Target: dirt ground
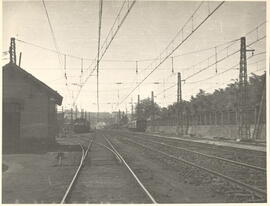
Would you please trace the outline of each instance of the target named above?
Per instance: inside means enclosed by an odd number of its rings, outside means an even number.
[[[58,151],[48,152],[41,154],[32,153],[24,154],[9,154],[3,155],[3,163],[7,169],[2,174],[2,203],[52,203],[59,203],[75,171],[75,170],[79,163],[81,155],[81,151],[64,151],[64,156],[61,162],[56,159]]]

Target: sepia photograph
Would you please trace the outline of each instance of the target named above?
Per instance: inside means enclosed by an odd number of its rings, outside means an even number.
[[[2,0],[2,190],[2,204],[191,204],[256,203],[260,205],[267,205],[267,110],[269,66],[267,39],[267,1],[194,1],[172,0]]]

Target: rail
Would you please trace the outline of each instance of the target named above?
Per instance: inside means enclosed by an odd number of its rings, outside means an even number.
[[[121,159],[116,152],[112,149],[103,144],[97,143],[96,144],[105,148],[112,152],[118,160],[120,164],[121,162],[122,164],[122,160]]]
[[[189,143],[192,142],[199,144],[204,145],[214,146],[222,148],[232,148],[239,151],[243,151],[252,152],[261,153],[265,154],[267,152],[265,151],[259,150],[255,150],[248,148],[243,148],[231,146],[225,145],[221,145],[213,143],[203,142],[195,140],[186,139],[179,137],[162,136],[157,134],[152,134],[140,132],[136,132],[136,134],[140,135],[144,135],[147,136],[160,138],[167,139],[175,140]],[[134,132],[126,132],[129,134],[134,134]],[[221,150],[228,151],[230,150],[223,149]],[[212,140],[213,142],[217,142],[216,140]]]
[[[183,159],[179,157],[174,156],[158,150],[148,147],[139,143],[133,141],[128,138],[124,138],[128,141],[140,146],[144,148],[155,152],[171,158],[182,162],[186,164],[202,170],[212,174],[216,176],[218,176],[233,183],[245,188],[251,192],[255,192],[256,194],[260,196],[263,195],[263,197],[266,197],[267,194],[266,191],[256,187],[254,187],[227,176],[220,173],[206,168],[193,163],[189,161]]]
[[[82,155],[79,166],[76,171],[76,172],[73,177],[60,203],[61,204],[62,204],[66,203],[71,193],[71,192],[76,180],[77,180],[79,174],[83,165],[84,161],[87,156],[93,142],[93,138],[92,140],[89,140],[89,143],[87,149],[85,150],[81,144],[80,146],[82,150]]]
[[[204,156],[210,158],[219,160],[233,164],[240,166],[241,166],[253,169],[258,170],[265,172],[266,172],[266,168],[264,168],[252,165],[245,163],[240,162],[228,159],[219,157],[212,155],[210,155],[203,153],[198,152],[181,147],[179,147],[171,145],[164,143],[151,140],[149,140],[143,139],[145,140],[153,143],[163,145],[172,148],[185,151],[188,152],[200,155],[200,156]],[[140,137],[136,136],[138,137],[136,138],[142,138]]]
[[[107,139],[105,135],[103,135],[105,140],[119,157],[128,169],[137,182],[146,194],[149,199],[150,199],[152,203],[157,204],[156,200],[153,197],[150,193],[145,187],[133,171],[120,154],[115,148],[111,142]]]

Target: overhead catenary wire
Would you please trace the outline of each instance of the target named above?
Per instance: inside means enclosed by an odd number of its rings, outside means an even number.
[[[225,45],[229,43],[232,43],[237,40],[233,40],[222,44],[216,45],[213,47],[197,50],[185,53],[179,55],[175,55],[173,56],[174,58],[176,57],[194,54],[197,53],[213,49],[213,48],[218,47]],[[36,47],[50,51],[55,53],[57,54],[59,53],[55,50],[46,48],[29,42],[16,38],[17,41]],[[66,57],[70,57],[79,59],[79,57],[82,61],[85,60],[92,60],[94,59],[84,58],[86,57],[81,58],[81,57],[68,54],[64,53],[60,53],[61,55],[65,55]],[[254,29],[253,29],[246,34],[247,35],[257,30],[267,22],[264,22],[260,24]],[[102,69],[117,70],[115,69],[119,70],[124,69],[126,70],[130,69],[134,69],[132,68],[104,68]],[[187,70],[191,68],[196,66],[194,64],[193,66],[184,68],[176,68],[174,69],[181,70]],[[127,61],[123,60],[102,60],[105,61],[121,61],[125,62]],[[71,67],[65,69],[80,69],[76,67],[69,68]],[[167,70],[167,68],[161,68],[158,70]],[[57,68],[42,68],[45,69],[59,69]],[[151,59],[145,59],[145,60],[146,61],[153,60],[154,60],[153,58]],[[135,60],[129,60],[126,62],[133,62]],[[142,60],[136,60],[139,62],[144,61]],[[82,83],[80,77],[80,84]],[[205,61],[204,59],[202,62]],[[200,64],[201,62],[197,63]],[[225,50],[227,48],[226,46]],[[210,58],[209,56],[208,59]]]
[[[192,30],[190,34],[189,34],[183,39],[182,40],[173,50],[166,55],[164,59],[160,61],[160,63],[156,66],[154,68],[139,84],[137,84],[135,88],[126,96],[124,98],[120,103],[121,104],[139,87],[153,72],[159,68],[159,66],[163,64],[178,48],[198,29],[205,23],[210,16],[212,16],[215,11],[223,5],[224,1],[223,1],[217,5],[216,8],[211,11],[196,27]],[[197,9],[195,11],[196,13],[200,7],[202,3],[201,3]],[[170,45],[172,41],[171,41],[169,45]],[[194,13],[192,14],[193,16],[194,14]],[[177,35],[179,33],[178,31]],[[173,39],[174,40],[176,37]]]
[[[229,43],[231,43],[232,44],[226,47],[222,50],[220,51],[222,51],[226,49],[228,53],[228,48],[232,46],[236,41],[239,41],[239,39],[235,39],[218,45],[216,45],[212,47],[207,48],[198,50],[185,53],[179,55],[175,55],[172,57],[176,57],[193,54],[205,51],[210,50],[214,48],[217,48],[221,46],[225,45]],[[182,70],[187,70],[191,68],[196,66],[212,57],[212,56],[209,57],[200,62],[195,65],[189,67],[183,68],[177,68],[175,69]],[[263,26],[266,22],[264,22],[260,24],[254,29],[253,29],[246,34],[247,35],[248,35],[254,31],[258,30],[259,28]],[[133,62],[136,60],[104,60],[102,61],[123,62]],[[129,68],[103,68],[106,69],[115,70],[115,69],[119,70],[124,69],[126,70],[129,69]],[[157,58],[153,59],[153,58],[151,59],[147,59],[137,60],[137,62],[147,61],[151,60],[155,60]],[[160,68],[160,70],[164,69],[165,70],[168,68]],[[78,68],[73,68],[75,69],[77,69]],[[68,68],[71,69],[73,69],[72,68]],[[130,68],[130,69],[134,69],[132,68]],[[55,50],[54,52],[56,52]],[[68,54],[67,56],[69,56]]]
[[[66,53],[56,51],[56,50],[44,47],[40,45],[24,40],[16,38],[15,39],[15,40],[21,43],[45,50],[58,54],[58,53],[63,56],[65,55],[68,57],[74,58],[77,59],[81,59],[91,61],[95,61],[96,63],[96,59],[92,59],[85,57],[78,56]],[[232,42],[237,41],[240,39],[235,39],[237,40],[233,40],[220,44],[206,48],[196,50],[172,56],[174,58],[185,56],[207,51],[214,49],[216,46],[217,48],[225,45],[229,43],[234,43]],[[101,61],[106,62],[144,62],[156,60],[159,58],[150,58],[142,59],[137,58],[133,59],[104,59]],[[253,29],[246,33],[246,36],[257,30],[261,27],[266,24],[266,21],[265,21],[261,23]],[[8,54],[8,51],[4,51],[6,52],[2,52],[6,55]]]
[[[99,60],[100,62],[107,51],[116,35],[123,24],[129,13],[133,7],[136,1],[137,0],[135,0],[130,3],[129,1],[131,0],[127,0],[123,2],[121,9],[120,9],[116,18],[106,38],[101,48],[101,53]],[[89,73],[84,81],[81,86],[75,98],[75,102],[76,102],[79,96],[81,91],[84,86],[88,81],[88,80],[92,75],[92,73],[96,70],[97,66],[97,63],[95,66],[90,73]],[[118,19],[126,3],[128,4],[128,7],[121,20]],[[115,26],[117,21],[118,23],[117,27],[114,32],[114,24]],[[102,49],[104,46],[103,45],[106,45],[104,50],[102,50]],[[90,68],[92,64],[91,64],[89,68]]]
[[[174,55],[173,55],[170,57],[176,58],[185,56],[199,53],[212,50],[212,48],[213,50],[216,46],[217,48],[234,42],[235,41],[239,41],[239,39],[235,40],[233,40],[220,44],[206,48],[200,49],[195,50],[180,54]],[[104,59],[103,62],[139,62],[137,63],[143,62],[147,62],[156,60],[159,58],[151,58],[141,59],[138,58],[134,59],[124,59],[126,60],[120,59]]]
[[[16,41],[24,44],[38,48],[44,50],[54,53],[59,54],[62,56],[66,55],[66,57],[68,57],[85,61],[95,61],[96,63],[96,59],[92,59],[85,57],[78,56],[71,54],[60,52],[50,48],[44,47],[40,45],[27,41],[16,38],[15,39]],[[220,47],[232,42],[233,42],[233,40],[222,44],[215,45],[215,46],[202,49],[200,49],[172,56],[174,58],[182,57],[183,56],[190,55],[194,54],[211,50],[216,47]],[[129,62],[144,62],[156,60],[158,58],[141,59],[137,58],[133,60],[131,59],[122,60],[124,59],[104,59],[101,61],[106,62],[124,62],[122,63]]]
[[[185,84],[193,84],[203,82],[218,76],[227,72],[234,69],[239,69],[235,67],[239,66],[239,63],[238,63],[234,65],[225,70],[208,77],[204,79],[192,82],[186,82],[184,79]],[[169,90],[177,86],[177,83],[174,83],[174,84],[167,88],[163,91],[155,95],[158,96],[164,92]],[[266,54],[266,52],[262,52],[258,53],[254,55],[247,58],[247,60],[248,60],[254,57],[259,55]],[[260,62],[263,60],[259,60],[259,61],[249,64],[250,65],[254,64],[258,62]]]
[[[188,67],[184,70],[189,70],[189,69],[197,67],[197,66],[202,64],[204,62],[208,62],[208,66],[209,65],[209,61],[211,58],[215,58],[215,62],[216,60],[216,54],[215,54],[213,55],[212,55],[206,58],[195,64]],[[227,57],[229,55],[228,53],[228,49],[233,46],[233,45],[239,41],[240,41],[240,38],[234,40],[232,40],[227,43],[231,43],[231,44],[222,49],[218,51],[219,53],[225,51],[226,49],[227,53]],[[246,36],[250,35],[253,31],[257,30],[261,27],[263,27],[266,23],[267,22],[263,22],[261,23],[251,30],[246,33],[245,36]],[[218,47],[216,48],[220,47],[218,45],[214,47],[211,48],[213,48]],[[257,35],[257,40],[261,40],[258,37]],[[224,45],[226,44],[225,42]]]
[[[183,33],[186,26],[197,12],[201,7],[204,2],[205,1],[201,1],[198,6],[192,14],[187,20],[184,24],[179,30],[174,37],[169,43],[166,47],[155,60],[160,60],[160,62],[159,64],[164,62],[167,58],[173,54],[175,50],[179,48],[185,41],[187,39],[192,35],[194,31],[196,31],[198,27],[194,30],[192,27],[192,32],[188,33],[190,34],[185,37],[185,39]],[[167,55],[162,61],[161,59],[161,55],[165,52],[166,52],[169,47],[174,44],[175,39],[179,36],[180,32],[182,35],[182,42],[181,40],[180,44],[170,51],[170,55]],[[144,71],[153,64],[153,62],[150,64],[143,70],[141,71]],[[199,28],[200,26],[202,24],[199,24]],[[223,0],[223,2],[222,5],[224,2]]]
[[[102,60],[105,61],[107,60],[105,59],[106,57]],[[137,60],[140,61],[140,59]],[[174,56],[176,56],[175,54]],[[160,67],[159,69],[161,69]],[[165,67],[164,69],[166,69]],[[176,52],[175,51],[175,53],[176,53]],[[141,66],[141,65],[140,64],[140,66]],[[219,66],[219,68],[220,68],[220,67]],[[102,69],[103,69],[103,68],[102,67]],[[133,69],[134,69],[134,68],[133,67]],[[150,79],[150,78],[149,77],[149,79]]]
[[[215,66],[217,62],[218,64],[217,59],[217,54],[226,50],[227,54],[226,56],[228,57],[234,54],[229,54],[228,52],[228,48],[232,47],[232,45],[236,43],[238,41],[240,41],[240,39],[236,39],[236,40],[231,41],[231,44],[224,48],[219,51],[217,51],[217,47],[214,47],[215,51],[215,54],[208,57],[204,59],[199,62],[188,67],[184,70],[190,70],[192,68],[198,67],[200,65],[205,62],[207,62],[207,63],[209,67],[209,62],[211,58],[214,58],[214,64]]]
[[[134,70],[134,68],[124,67],[120,68],[114,67],[103,67],[99,68],[99,71],[103,71],[106,70],[107,72],[120,71],[125,72],[129,72]],[[28,67],[28,69],[43,70],[52,70],[59,69],[59,67]],[[174,67],[175,72],[168,75],[168,79],[174,76],[177,70],[178,71],[188,69],[191,67]],[[78,70],[80,73],[76,76],[80,77],[81,75],[81,67],[66,67],[66,70]],[[165,67],[163,68],[159,68],[159,70],[169,71],[172,68],[170,67]],[[160,78],[162,80],[163,78],[164,77]],[[91,76],[95,76],[97,75],[93,75]],[[223,67],[218,67],[221,68]],[[195,69],[197,68],[192,68]]]
[[[239,63],[238,63],[233,66],[221,72],[206,78],[205,79],[192,82],[185,82],[188,84],[192,84],[202,82],[210,79],[225,73],[229,71],[234,69],[238,69]],[[264,54],[267,52],[263,52],[256,54],[247,58],[247,60],[248,60],[258,55]],[[248,65],[251,65],[255,63],[261,62],[263,60],[261,60],[250,64]]]
[[[197,82],[187,82],[185,81],[192,77],[199,74],[200,73],[205,70],[212,67],[218,63],[239,52],[241,50],[238,50],[230,54],[227,54],[227,56],[202,69],[192,74],[183,80],[186,83],[197,83],[202,82],[215,77],[219,75],[229,71],[235,68],[240,63],[238,63],[232,67],[226,70],[206,78],[206,79],[195,81]],[[264,37],[258,38],[254,41],[247,45],[248,46],[250,46],[266,38],[266,36],[262,36]],[[157,94],[157,96],[168,90],[172,89],[173,88],[178,84],[176,82],[175,84],[167,88],[163,91]],[[248,59],[252,58],[252,57],[264,54],[266,54],[266,52],[261,52],[247,58]],[[259,24],[262,25],[264,24]]]
[[[226,82],[218,82],[220,83],[216,82],[213,84],[220,85],[224,85],[222,86],[228,85],[228,82],[229,84],[232,80],[232,79]],[[255,72],[261,71],[266,69],[264,68],[266,67],[262,67],[254,71],[249,72],[247,75],[249,76]],[[211,86],[204,89],[205,90],[213,89],[213,86]],[[224,71],[223,73],[227,72],[228,71]],[[221,89],[221,87],[218,88]]]
[[[101,60],[105,54],[110,45],[112,41],[115,37],[117,33],[124,21],[128,14],[130,10],[130,8],[119,24],[115,32],[111,38],[108,44],[107,41],[109,40],[107,40],[109,37],[111,31],[113,31],[113,27],[115,24],[117,19],[120,15],[120,13],[122,10],[126,1],[125,1],[122,6],[119,13],[116,18],[114,23],[105,40],[103,45],[102,46],[103,49],[103,46],[107,43],[107,46],[106,46],[104,51],[102,53],[100,59]],[[86,84],[86,83],[91,75],[96,69],[96,64],[95,66],[88,76],[87,77],[83,85]],[[136,1],[133,1],[131,7],[132,8],[135,2]],[[90,66],[89,69],[91,66],[90,64]]]
[[[94,61],[94,59],[92,59],[84,57],[74,55],[66,53],[61,52],[50,48],[44,47],[40,45],[24,40],[23,40],[16,38],[15,39],[16,41],[30,46],[38,48],[44,50],[64,56],[76,59],[83,59],[85,62],[85,60],[90,61]]]
[[[122,4],[120,9],[115,20],[106,37],[101,47],[101,51],[103,47],[105,47],[104,51],[101,53],[100,60],[102,59],[105,54],[111,43],[115,37],[119,30],[126,18],[130,11],[134,5],[136,1],[137,0],[132,1],[132,2],[129,6],[129,0],[125,0]],[[121,20],[117,19],[120,17],[122,10],[123,10],[126,3],[128,4],[128,9]],[[118,21],[118,25],[115,31],[113,31],[115,26]],[[96,69],[96,64],[95,66],[91,72],[94,72]],[[87,69],[91,68],[91,65],[87,68]],[[109,39],[110,37],[110,41]]]
[[[58,59],[61,66],[62,64],[62,63],[60,55],[59,47],[58,47],[54,31],[52,25],[47,9],[46,5],[44,0],[42,0],[42,2],[45,12],[49,25],[51,34],[52,36],[54,45],[58,55]]]
[[[45,2],[45,0],[42,0],[43,7],[45,11],[46,17],[47,18],[50,29],[50,30],[52,37],[55,48],[57,52],[58,56],[59,65],[62,66],[62,62],[60,52],[56,39],[55,33],[53,29],[53,28],[48,12]],[[66,65],[64,65],[64,76],[66,80],[66,84],[67,90],[69,93],[71,92],[69,88],[68,81],[67,83],[67,78],[65,68]]]
[[[185,78],[184,80],[187,80],[202,72],[203,71],[204,71],[209,68],[224,60],[233,55],[239,52],[240,50],[240,49],[236,51],[235,51],[228,55],[218,60],[214,63],[205,67],[194,73]],[[259,39],[255,41],[254,41],[248,45],[246,46],[250,46],[259,41],[265,38],[267,36],[264,36]]]
[[[233,68],[229,68],[231,69],[228,69],[222,72],[217,74],[217,75],[212,76],[206,79],[203,80],[205,81],[217,76],[218,75],[225,73],[231,70]],[[222,85],[227,84],[231,81],[226,82],[228,83],[220,82],[207,82],[207,84],[209,84]],[[250,75],[254,73],[254,72],[263,71],[264,69],[264,73],[266,68],[264,67],[260,67],[262,68],[258,68],[257,70],[249,72],[248,75]],[[175,95],[177,94],[173,93],[170,95],[166,95],[167,99],[168,97],[177,96]],[[204,88],[205,91],[209,89],[212,89],[213,87],[213,85],[209,86],[211,87]],[[154,95],[157,97],[160,97],[160,94],[161,94],[165,91],[161,92],[158,94]],[[172,102],[168,102],[166,103],[172,104],[177,102],[174,101],[170,101]],[[175,87],[175,84],[173,87],[167,88],[167,90],[168,90]],[[188,84],[192,83],[193,82],[188,82]]]

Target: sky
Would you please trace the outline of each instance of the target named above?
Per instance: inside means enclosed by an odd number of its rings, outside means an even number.
[[[192,15],[201,2],[197,1],[137,1],[130,11],[100,63],[99,81],[100,111],[110,112],[120,109],[126,111],[131,109],[131,101],[136,102],[138,93],[142,99],[150,97],[152,90],[155,95],[155,101],[163,107],[176,101],[176,90],[177,72],[181,72],[182,80],[182,91],[184,100],[188,100],[201,89],[211,93],[216,89],[224,87],[238,78],[239,72],[237,68],[225,73],[221,73],[227,69],[239,64],[239,52],[214,66],[191,77],[195,73],[208,65],[240,48],[240,37],[245,36],[248,44],[265,36],[265,23],[249,34],[248,33],[266,20],[266,2],[226,2],[219,8],[172,54],[173,58],[174,73],[172,73],[172,62],[170,57],[155,70],[134,92],[130,94],[137,84],[145,78],[159,62],[151,60],[157,58]],[[16,41],[17,55],[22,51],[22,60],[21,67],[60,93],[64,98],[63,104],[64,108],[70,108],[74,98],[79,90],[79,83],[85,79],[94,66],[89,67],[97,55],[99,1],[59,1],[53,0],[45,2],[59,51],[63,53],[80,57],[76,58],[66,57],[67,87],[64,75],[64,55],[59,56],[54,52],[49,51],[36,47],[31,44],[55,50],[52,35],[42,2],[38,0],[28,1],[17,1],[3,0],[3,51],[7,51],[10,43],[10,38],[14,37],[27,43]],[[77,107],[93,112],[97,111],[96,98],[96,75],[95,71],[84,85],[76,102]],[[265,70],[266,58],[264,52],[266,48],[266,41],[263,39],[251,45],[251,49],[255,49],[254,56],[248,53],[248,73],[262,74]],[[116,18],[123,1],[104,1],[101,28],[101,43],[103,43]],[[188,35],[193,24],[194,28],[208,13],[208,9],[214,9],[220,2],[204,2],[198,11],[186,25],[183,36]],[[181,33],[167,50],[168,54],[181,40]],[[81,71],[81,61],[84,57],[82,79],[80,79]],[[2,64],[8,63],[7,56],[2,56]],[[136,60],[138,71],[136,75]],[[208,60],[199,64],[203,60]]]

